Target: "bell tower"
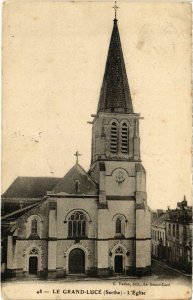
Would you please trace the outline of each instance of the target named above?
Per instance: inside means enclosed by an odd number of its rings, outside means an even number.
[[[124,235],[118,237],[128,245],[128,253],[132,253],[126,260],[129,275],[131,269],[136,274],[148,274],[150,271],[151,260],[150,233],[151,216],[150,211],[147,205],[146,184],[146,172],[141,162],[140,151],[139,122],[140,114],[134,112],[126,71],[118,28],[118,21],[115,13],[115,16],[105,69],[96,116],[92,115],[94,118],[92,122],[92,145],[91,164],[89,172],[92,178],[97,182],[99,187],[97,231],[98,236],[97,245],[97,258],[98,274],[105,275],[107,272],[109,258],[101,254],[101,249],[103,249],[105,254],[109,252],[111,241],[118,238],[113,231],[114,226],[113,219],[119,214],[124,215],[126,221],[121,225],[124,229]]]
[[[134,113],[131,96],[126,71],[121,44],[118,27],[118,21],[115,17],[111,37],[103,80],[100,95],[97,112],[94,116],[92,132],[92,146],[91,165],[95,164],[98,161],[104,160],[141,162],[140,155],[140,148],[139,125],[140,114]]]

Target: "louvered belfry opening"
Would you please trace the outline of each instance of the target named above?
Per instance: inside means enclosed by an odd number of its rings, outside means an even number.
[[[110,151],[112,153],[117,153],[118,147],[118,127],[116,123],[114,121],[111,125],[111,134]]]
[[[122,153],[127,154],[128,152],[128,127],[126,123],[123,123],[121,130],[121,151]]]

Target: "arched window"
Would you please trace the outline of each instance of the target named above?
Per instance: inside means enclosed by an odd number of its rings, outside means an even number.
[[[113,153],[117,153],[118,147],[118,127],[116,123],[114,121],[111,125],[110,141],[110,152]]]
[[[128,127],[126,123],[123,123],[121,129],[121,152],[124,153],[128,153]]]
[[[71,237],[85,237],[86,235],[86,219],[85,215],[81,212],[75,212],[69,217],[68,222],[68,236]]]
[[[121,228],[121,220],[118,218],[116,221],[116,234],[121,234],[122,233]]]
[[[31,223],[31,234],[37,234],[37,220],[35,219],[33,219]]]

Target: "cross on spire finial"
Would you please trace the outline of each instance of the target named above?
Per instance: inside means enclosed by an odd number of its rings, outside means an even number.
[[[119,9],[119,8],[116,3],[116,0],[115,2],[115,6],[114,4],[113,8],[115,11],[115,20],[117,20],[117,17],[116,19],[117,15],[117,9]]]
[[[75,157],[76,155],[76,164],[78,164],[78,157],[82,155],[83,154],[80,154],[77,150],[74,155]]]

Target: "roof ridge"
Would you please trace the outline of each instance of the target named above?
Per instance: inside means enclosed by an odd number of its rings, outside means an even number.
[[[7,198],[14,197],[19,198],[17,197],[34,198],[41,197],[45,195],[47,190],[53,189],[53,188],[61,178],[57,177],[30,177],[28,176],[26,177],[18,176],[5,191],[2,195],[3,198]]]

